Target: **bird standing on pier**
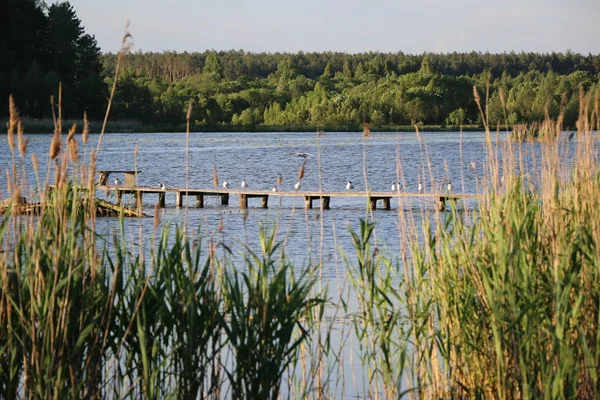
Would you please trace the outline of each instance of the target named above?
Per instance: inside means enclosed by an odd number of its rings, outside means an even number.
[[[421,182],[419,182],[418,187],[418,191],[420,194],[423,190],[423,187]]]
[[[166,190],[166,186],[164,182],[163,182],[161,186],[161,188],[162,190]]]
[[[448,192],[451,192],[452,190],[452,185],[450,181],[449,180],[447,187]]]
[[[301,187],[301,183],[299,180],[294,186],[295,190],[299,190]]]
[[[391,189],[393,191],[395,191],[400,189],[400,187],[395,181],[393,184],[392,182]]]
[[[226,189],[230,188],[230,186],[228,182],[226,181],[224,181],[222,185],[224,189],[225,187]]]
[[[248,188],[248,185],[246,181],[245,180],[244,178],[241,183],[241,187],[245,189]]]
[[[278,191],[277,186],[274,185],[272,189],[272,192],[277,192]]]
[[[348,190],[352,190],[354,187],[351,181],[348,181],[346,185],[346,189]]]
[[[119,184],[120,186],[120,182],[118,178],[115,178],[114,183],[114,185],[118,186]]]

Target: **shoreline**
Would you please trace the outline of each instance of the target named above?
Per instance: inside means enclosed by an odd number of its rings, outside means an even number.
[[[190,133],[222,133],[226,132],[237,133],[306,132],[316,132],[317,127],[305,125],[237,125],[226,124],[222,125],[190,125]],[[137,121],[130,120],[108,121],[106,133],[167,133],[186,132],[186,124],[176,125],[147,125]],[[53,134],[54,126],[52,120],[32,120],[23,118],[24,133],[38,134],[42,133]],[[453,126],[431,125],[419,125],[419,131],[436,132],[457,132],[461,130],[465,132],[478,132],[483,131],[484,127],[477,125]],[[416,132],[415,125],[372,125],[369,129],[373,132]],[[323,126],[318,128],[324,132],[362,132],[364,128],[360,125],[344,125],[342,126]],[[64,120],[62,129],[65,133],[73,124],[77,124],[77,132],[82,132],[83,120]],[[102,121],[89,121],[89,133],[100,133],[102,126]],[[5,125],[7,121],[1,121]]]

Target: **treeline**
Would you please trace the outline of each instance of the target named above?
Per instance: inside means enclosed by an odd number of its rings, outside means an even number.
[[[530,53],[507,53],[499,54],[477,53],[425,54],[419,55],[372,53],[355,54],[335,53],[250,53],[241,51],[209,52],[200,53],[136,53],[125,56],[112,117],[116,119],[136,118],[147,124],[181,124],[191,99],[193,106],[192,122],[198,126],[246,126],[275,125],[325,127],[359,127],[365,122],[380,126],[424,124],[431,125],[481,124],[481,116],[474,100],[473,86],[478,85],[481,99],[488,100],[487,110],[491,124],[512,124],[543,119],[547,113],[554,118],[563,109],[566,126],[573,126],[577,116],[580,86],[589,91],[598,86],[600,74],[600,56],[565,53],[540,54]],[[115,68],[116,55],[104,54],[103,61],[108,81]]]
[[[107,86],[102,74],[101,52],[94,37],[86,33],[72,6],[69,2],[56,3],[48,6],[41,0],[1,0],[0,8],[0,108],[7,111],[9,94],[13,94],[19,107],[21,115],[36,118],[48,118],[52,114],[50,98],[53,94],[57,105],[59,81],[62,85],[62,110],[65,117],[82,117],[84,111],[88,111],[92,118],[101,116],[105,108],[107,93]]]

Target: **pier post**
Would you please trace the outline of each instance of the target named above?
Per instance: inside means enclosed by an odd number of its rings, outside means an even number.
[[[181,192],[182,191],[177,191],[176,194],[176,203],[177,207],[182,207],[183,203],[183,196]]]
[[[370,204],[370,208],[371,210],[375,210],[376,209],[377,199],[370,198],[372,199],[369,199]]]
[[[446,198],[442,196],[443,197],[439,197],[438,204],[438,210],[441,211],[445,211],[445,202]]]
[[[116,201],[118,205],[122,204],[122,194],[120,190],[116,189]]]
[[[260,199],[262,199],[261,204],[262,208],[268,208],[268,196],[264,196]]]
[[[203,194],[200,194],[196,195],[196,207],[199,208],[203,208],[204,206],[204,198]]]
[[[227,194],[221,194],[221,205],[228,205],[229,201],[229,194],[225,193]]]
[[[239,195],[239,207],[242,209],[247,209],[248,205],[248,199],[246,195],[241,193]]]
[[[143,193],[139,190],[135,192],[135,204],[137,209],[141,209],[143,204],[142,199],[143,201]]]
[[[322,203],[323,209],[330,209],[330,198],[329,196],[325,196],[323,197],[322,198]]]
[[[383,199],[384,205],[384,207],[386,210],[390,210],[391,208],[391,203],[390,205],[391,201],[390,198],[385,198]]]
[[[159,207],[164,208],[165,208],[166,203],[165,201],[166,193],[164,192],[160,193],[159,194]]]
[[[305,202],[305,208],[308,209],[312,209],[312,200],[313,200],[311,196],[304,196]]]

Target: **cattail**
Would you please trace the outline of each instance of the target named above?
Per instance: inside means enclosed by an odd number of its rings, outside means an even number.
[[[186,120],[189,122],[191,118],[192,108],[192,101],[190,98],[188,105],[188,109],[186,117]]]
[[[473,87],[473,93],[475,100],[475,101],[479,108],[481,108],[481,106],[480,97],[478,92],[477,87],[475,84]]]
[[[366,123],[364,123],[363,128],[363,137],[369,137],[371,134],[370,124]]]
[[[499,95],[501,102],[502,105],[505,110],[506,108],[506,95],[505,91],[503,87],[500,87],[499,90]]]
[[[218,231],[219,233],[223,233],[224,231],[224,226],[223,217],[221,216],[218,227]]]
[[[50,149],[50,159],[53,160],[57,158],[60,153],[61,149],[61,136],[59,131],[55,129],[54,135],[51,142]]]
[[[14,130],[17,125],[18,121],[18,112],[14,103],[14,99],[11,94],[9,97],[9,112],[8,135],[8,143],[10,148],[14,153]]]
[[[213,165],[213,184],[215,188],[218,188],[219,184],[219,181],[216,167],[217,166]]]
[[[21,121],[19,120],[17,125],[17,129],[18,145],[21,156],[22,157],[24,157],[26,153],[28,140],[24,139],[23,134],[24,136],[24,130]]]
[[[281,186],[282,182],[282,176],[283,175],[279,174],[277,180],[277,185],[280,186]]]
[[[67,140],[67,146],[69,153],[69,157],[71,161],[72,162],[76,162],[78,158],[78,149],[77,142],[74,138],[74,136],[76,132],[76,124],[73,124],[68,133]]]
[[[89,131],[89,121],[87,117],[87,112],[84,112],[84,116],[83,121],[84,122],[82,136],[82,141],[85,145],[86,144],[88,143]]]
[[[37,157],[35,154],[32,154],[31,158],[34,171],[37,172],[38,172],[39,168],[39,165]]]
[[[306,161],[304,161],[301,166],[298,172],[298,181],[301,181],[304,175],[305,169],[305,167]]]

